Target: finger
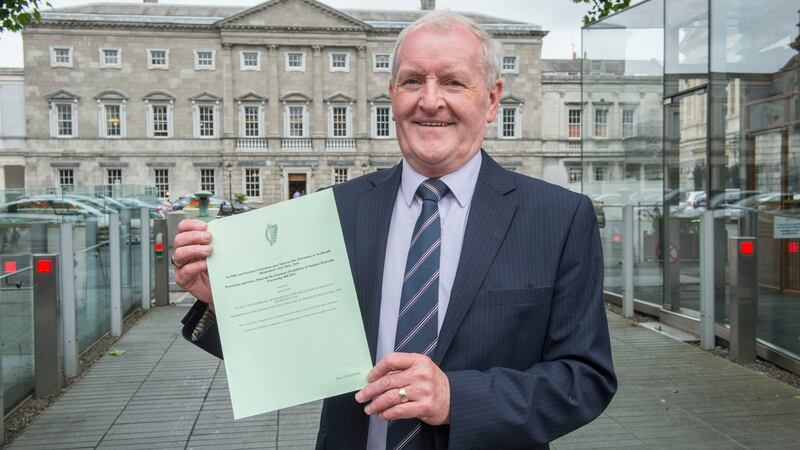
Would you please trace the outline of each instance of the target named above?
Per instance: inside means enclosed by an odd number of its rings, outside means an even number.
[[[412,353],[405,353],[395,352],[387,355],[377,363],[375,367],[370,372],[367,377],[369,382],[372,382],[382,377],[388,373],[394,371],[399,371],[404,370],[410,367],[424,356],[420,354]]]
[[[205,259],[199,260],[188,263],[175,270],[175,283],[187,290],[191,289],[193,284],[199,281],[198,277],[205,272],[207,272],[207,263]]]
[[[180,221],[178,225],[178,232],[195,231],[203,231],[207,230],[207,223],[203,221],[195,219],[185,219]]]
[[[182,266],[198,260],[204,259],[211,255],[213,248],[208,245],[188,245],[180,247],[176,247],[171,258],[176,266]]]
[[[403,403],[401,396],[400,398],[399,388],[392,388],[375,397],[369,404],[365,406],[365,413],[369,415],[379,414],[388,409],[396,405]],[[411,386],[405,386],[401,388],[404,389],[406,393],[407,402],[411,401],[414,395]]]
[[[423,419],[425,411],[425,407],[419,402],[414,402],[410,401],[408,402],[394,405],[378,414],[380,418],[387,421],[391,420],[408,419],[414,418]]]
[[[370,383],[356,394],[356,400],[362,403],[364,403],[384,393],[390,390],[399,388],[409,385],[413,380],[411,374],[406,371],[399,371],[390,373]]]
[[[176,249],[183,246],[201,244],[208,244],[211,242],[212,238],[211,234],[206,231],[188,231],[177,234],[173,243],[173,247]]]

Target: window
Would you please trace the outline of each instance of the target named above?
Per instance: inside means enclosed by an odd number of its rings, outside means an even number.
[[[287,109],[287,137],[306,137],[305,116],[305,106],[289,106]]]
[[[581,139],[581,109],[569,109],[568,112],[568,139]]]
[[[349,53],[330,53],[330,72],[342,71],[346,72],[349,71]]]
[[[150,129],[152,137],[170,137],[170,106],[166,104],[153,104],[150,109],[151,117],[151,125]]]
[[[215,52],[212,50],[195,50],[195,70],[215,70],[215,57],[214,59]]]
[[[75,169],[70,168],[66,169],[59,169],[58,172],[59,183],[58,185],[62,190],[67,191],[71,190],[75,187],[74,170]]]
[[[101,131],[103,131],[100,136],[107,137],[120,137],[123,135],[122,130],[122,106],[119,104],[108,104],[103,106],[103,118]]]
[[[169,195],[169,169],[163,168],[155,168],[154,171],[154,183],[157,195],[160,198],[167,198]]]
[[[168,58],[169,54],[168,50],[164,49],[148,49],[148,69],[162,69],[166,70],[169,66],[169,62]]]
[[[76,109],[74,103],[56,103],[53,105],[55,112],[55,133],[52,133],[57,137],[77,137],[77,132],[75,124]]]
[[[244,172],[245,187],[244,185],[245,196],[252,199],[260,199],[261,195],[260,188],[261,188],[260,181],[260,169],[256,168],[245,168]]]
[[[605,181],[606,179],[606,175],[607,171],[605,167],[595,167],[594,172],[595,170],[595,181]]]
[[[580,167],[569,167],[568,170],[568,182],[571,183],[578,183],[582,181],[582,168]]]
[[[218,116],[218,107],[216,104],[209,102],[197,103],[193,108],[194,118],[194,137],[199,138],[214,138],[218,136],[218,125],[219,121]]]
[[[630,137],[634,135],[634,109],[624,109],[622,117],[622,137]]]
[[[655,164],[657,165],[645,165],[645,179],[649,181],[661,180],[663,176],[662,166]]]
[[[391,138],[395,137],[395,125],[393,120],[391,120],[391,107],[388,105],[381,105],[373,107],[373,128],[373,138]]]
[[[391,72],[390,62],[391,54],[373,54],[373,72]]]
[[[122,184],[122,169],[118,168],[108,168],[107,171],[107,185],[117,185]]]
[[[594,136],[597,137],[604,138],[608,137],[608,109],[603,108],[595,109],[595,117]]]
[[[249,70],[256,71],[261,71],[260,52],[256,51],[241,51],[240,54],[240,70],[245,71]]]
[[[517,60],[517,56],[503,56],[501,69],[501,73],[518,73]]]
[[[305,71],[305,53],[301,52],[286,52],[286,64],[285,71]]]
[[[330,137],[349,137],[349,106],[332,106],[330,109]]]
[[[73,67],[72,52],[72,47],[50,47],[51,51],[51,67]]]
[[[337,184],[345,182],[349,180],[349,168],[333,168],[333,184]]]
[[[121,68],[121,50],[117,48],[100,48],[100,66],[104,68]]]
[[[261,137],[260,116],[260,106],[255,105],[253,106],[243,106],[243,121],[244,131],[243,135],[246,137]]]
[[[520,107],[500,107],[500,114],[499,130],[498,134],[500,138],[520,138],[520,119],[519,115]]]
[[[200,191],[208,191],[215,194],[216,186],[216,170],[212,168],[200,168]]]

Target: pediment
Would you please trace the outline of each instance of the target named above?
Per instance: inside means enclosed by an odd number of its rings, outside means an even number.
[[[341,92],[338,92],[324,99],[324,102],[329,103],[354,103],[355,99]]]
[[[76,100],[80,99],[80,95],[65,89],[60,89],[58,90],[46,95],[45,97],[48,101],[61,100]]]
[[[369,25],[349,15],[314,0],[271,0],[243,11],[220,21],[216,25],[223,28],[268,29],[359,30],[364,31],[371,29]]]
[[[368,97],[368,101],[371,103],[389,103],[391,102],[391,98],[388,94],[384,93],[382,93],[369,98]]]
[[[188,99],[193,102],[218,102],[222,100],[222,98],[206,91],[204,91],[191,97]]]
[[[247,93],[237,97],[235,97],[235,101],[240,103],[249,102],[267,102],[267,97],[262,96],[252,91]]]
[[[501,98],[500,103],[502,104],[523,104],[525,103],[524,99],[511,95],[507,95]]]
[[[310,103],[312,100],[312,98],[302,93],[298,92],[289,92],[280,98],[281,103],[294,102]]]
[[[144,96],[142,100],[146,102],[168,101],[173,102],[177,97],[172,93],[168,91],[164,90],[153,90]]]
[[[101,101],[125,101],[129,99],[128,95],[121,91],[113,89],[108,89],[102,91],[95,96],[95,99]]]

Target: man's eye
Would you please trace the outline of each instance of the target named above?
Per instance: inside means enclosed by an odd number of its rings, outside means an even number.
[[[463,87],[464,85],[464,84],[457,80],[450,80],[445,83],[447,86],[456,87]]]
[[[417,79],[407,79],[402,82],[403,85],[413,85],[420,84],[420,81]]]

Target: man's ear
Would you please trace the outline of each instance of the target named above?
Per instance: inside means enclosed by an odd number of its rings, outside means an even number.
[[[503,88],[503,80],[498,78],[489,93],[489,107],[487,110],[486,123],[490,123],[494,121],[498,110]]]
[[[392,103],[394,102],[394,94],[393,96],[394,86],[391,80],[387,87],[387,92],[390,98]],[[391,109],[391,117],[393,121],[395,121],[394,112],[395,108],[393,106]]]

